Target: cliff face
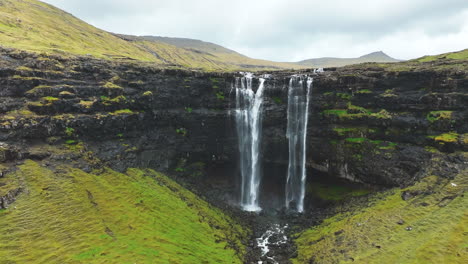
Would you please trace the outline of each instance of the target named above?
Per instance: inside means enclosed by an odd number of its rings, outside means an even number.
[[[129,167],[147,167],[172,173],[196,186],[209,181],[216,196],[223,196],[223,187],[234,196],[237,179],[236,167],[238,154],[234,123],[230,111],[234,106],[235,93],[232,88],[236,75],[225,73],[204,73],[179,70],[163,70],[135,63],[118,63],[86,58],[65,58],[16,52],[12,50],[2,50],[0,68],[0,122],[1,160],[6,166],[2,170],[8,170],[8,164],[26,158],[60,160],[65,158],[49,152],[42,146],[65,145],[70,147],[83,144],[106,165],[121,171]],[[308,166],[311,177],[318,175],[343,178],[371,185],[394,186],[407,185],[428,174],[452,177],[467,163],[457,152],[468,151],[468,93],[467,62],[453,63],[442,61],[401,67],[372,64],[329,70],[315,76],[308,131]],[[279,182],[283,180],[287,163],[286,115],[287,92],[290,73],[275,73],[266,83],[266,93],[263,120],[263,149],[265,176]],[[89,171],[101,165],[67,157],[78,167]],[[203,178],[200,172],[208,172],[208,178]],[[280,168],[270,173],[271,168]],[[436,165],[433,157],[438,157]]]
[[[402,186],[410,184],[427,173],[428,162],[433,155],[445,154],[468,150],[468,121],[468,81],[466,71],[466,66],[453,68],[448,65],[437,65],[397,71],[392,71],[370,64],[369,66],[349,67],[325,73],[315,77],[311,106],[308,135],[308,165],[312,168],[333,175],[365,183],[390,186]],[[271,103],[267,108],[265,126],[265,153],[267,161],[276,162],[287,161],[286,139],[280,136],[285,134],[285,121],[286,115],[285,106],[281,103]],[[280,99],[275,102],[286,102],[287,79],[273,84]],[[433,173],[449,175],[447,169],[452,165],[447,165],[442,171]]]

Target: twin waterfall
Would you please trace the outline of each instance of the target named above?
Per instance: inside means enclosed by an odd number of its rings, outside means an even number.
[[[301,76],[294,76],[290,79],[288,97],[287,124],[287,137],[289,141],[289,161],[285,197],[285,206],[289,209],[291,205],[295,205],[295,210],[299,212],[304,212],[304,203],[306,179],[306,143],[309,105],[311,88],[313,79],[308,76],[306,88],[304,85],[304,78]]]
[[[259,78],[259,86],[255,92],[252,86],[253,74],[245,74],[244,77],[236,79],[235,87],[236,93],[236,102],[235,117],[240,159],[241,189],[240,206],[247,211],[260,211],[259,199],[261,176],[261,153],[262,109],[265,79]],[[313,78],[301,76],[293,76],[289,83],[287,117],[288,115],[287,131],[286,135],[289,141],[289,163],[286,181],[285,198],[285,204],[286,208],[295,210],[298,212],[304,212],[304,204],[306,177],[306,142],[309,104]]]
[[[240,203],[243,209],[247,211],[260,211],[259,200],[259,191],[261,174],[260,159],[260,146],[262,122],[261,123],[262,115],[261,114],[262,110],[264,83],[264,79],[260,79],[260,84],[256,92],[253,91],[252,86],[253,74],[246,74],[245,77],[236,79],[236,109],[235,114],[240,156],[241,188],[241,199]]]

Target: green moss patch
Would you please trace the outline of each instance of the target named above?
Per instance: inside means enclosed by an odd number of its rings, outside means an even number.
[[[427,120],[432,123],[441,120],[450,120],[452,117],[453,111],[433,111],[429,113],[428,113],[426,117]]]
[[[353,105],[349,102],[346,109],[331,109],[325,110],[321,113],[325,116],[329,116],[333,115],[337,117],[341,120],[352,120],[364,118],[390,119],[392,118],[391,114],[384,109],[383,109],[378,112],[374,112],[363,107]]]
[[[45,168],[32,161],[26,161],[14,175],[24,181],[26,190],[11,207],[0,214],[0,259],[6,263],[240,263],[245,251],[241,241],[248,236],[248,231],[218,210],[163,175],[150,170],[129,169],[125,175],[111,170],[106,170],[98,175],[67,167],[61,167],[55,172]]]
[[[434,137],[434,139],[436,142],[443,143],[456,143],[458,140],[459,135],[458,134],[454,132],[449,132],[451,133],[444,133],[440,135]]]
[[[298,249],[298,257],[293,259],[293,263],[398,263],[402,264],[423,263],[464,263],[468,257],[467,233],[468,229],[468,216],[467,212],[468,196],[463,195],[468,188],[468,171],[465,170],[452,180],[443,179],[436,176],[427,177],[417,184],[409,188],[403,189],[394,189],[374,197],[371,201],[370,206],[347,213],[339,214],[326,220],[319,226],[309,229],[298,235],[296,242]],[[414,194],[405,201],[401,198],[404,191]]]
[[[331,184],[316,182],[312,182],[308,187],[308,191],[310,195],[313,195],[323,200],[330,201],[341,201],[346,199],[346,198],[366,195],[370,193],[370,190],[364,188],[354,187],[349,185],[341,184]]]
[[[427,62],[434,61],[440,59],[444,59],[446,58],[456,60],[464,60],[468,59],[468,49],[467,49],[457,52],[448,53],[439,55],[431,56],[425,56],[417,60],[417,61],[422,62]]]
[[[118,115],[128,114],[132,114],[136,113],[129,109],[120,109],[122,110],[117,110],[109,114],[114,115]]]

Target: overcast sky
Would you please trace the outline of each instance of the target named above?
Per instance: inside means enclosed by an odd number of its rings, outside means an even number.
[[[99,28],[116,33],[194,38],[219,44],[254,58],[282,61],[294,61],[311,58],[331,56],[338,57],[355,57],[381,50],[398,59],[408,59],[430,54],[436,54],[468,48],[468,0],[308,0],[116,0],[44,0]]]

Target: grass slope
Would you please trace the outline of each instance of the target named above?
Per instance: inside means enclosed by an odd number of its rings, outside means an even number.
[[[0,3],[0,41],[1,45],[30,51],[80,55],[89,54],[101,58],[118,58],[125,57],[145,61],[158,62],[157,58],[146,51],[139,48],[111,34],[96,28],[55,7],[48,4],[33,0],[2,0]]]
[[[57,168],[57,172],[47,169],[32,161],[26,161],[13,175],[23,183],[25,190],[9,209],[0,211],[0,263],[240,263],[244,249],[240,241],[247,236],[247,231],[222,213],[166,177],[153,171],[132,169],[123,174],[110,170],[106,170],[98,175],[88,173],[68,167]]]
[[[252,59],[235,52],[226,52],[227,49],[217,45],[194,40],[190,42],[185,41],[182,46],[170,41],[165,42],[161,39],[141,38],[129,36],[125,37],[120,37],[94,27],[61,10],[50,5],[36,0],[1,0],[0,5],[0,45],[7,47],[36,52],[55,53],[65,55],[89,55],[100,58],[111,59],[129,59],[154,63],[163,66],[175,66],[201,69],[206,70],[237,70],[248,69],[252,70],[267,69],[283,69],[302,68],[304,67],[290,63],[282,63]],[[213,45],[220,48],[212,48]]]
[[[438,55],[430,56],[425,56],[419,59],[417,59],[417,61],[422,62],[427,62],[434,61],[439,59],[443,59],[462,60],[468,60],[468,49],[467,49],[460,51],[456,52],[452,52]]]
[[[374,204],[356,212],[347,214],[340,214],[326,220],[319,226],[301,233],[295,241],[298,247],[298,256],[292,263],[369,263],[390,264],[397,263],[401,264],[424,263],[465,263],[468,258],[468,196],[464,195],[468,189],[468,171],[464,171],[451,181],[435,176],[427,177],[417,184],[404,190],[416,194],[414,198],[404,201],[401,196],[402,190],[396,189],[383,194],[374,200]],[[405,222],[399,224],[400,219]]]

